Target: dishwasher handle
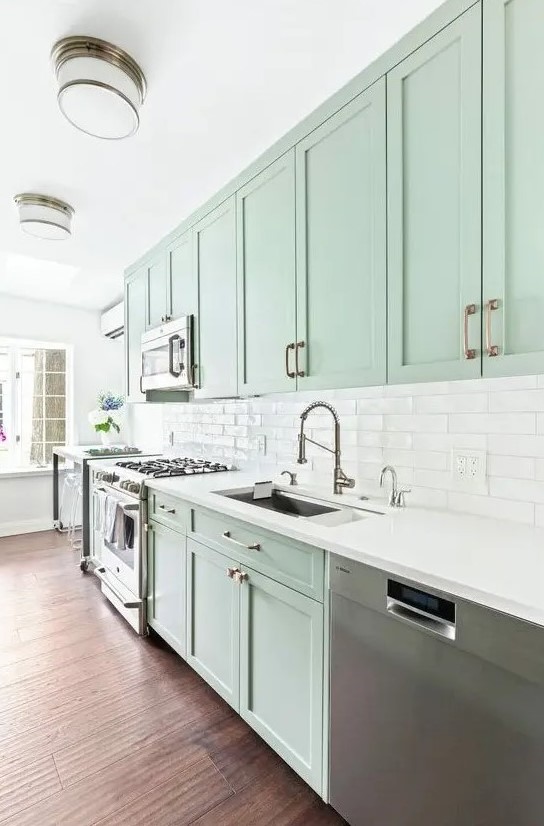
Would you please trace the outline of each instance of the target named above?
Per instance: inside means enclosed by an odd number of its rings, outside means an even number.
[[[427,613],[391,597],[387,597],[387,612],[392,616],[397,619],[448,639],[454,642],[456,635],[456,629],[455,622],[450,622]]]

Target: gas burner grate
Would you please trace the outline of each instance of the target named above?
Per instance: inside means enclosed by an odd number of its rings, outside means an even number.
[[[165,478],[170,477],[228,471],[230,469],[224,464],[203,459],[196,459],[187,457],[172,459],[156,459],[144,461],[125,461],[117,462],[116,465],[125,469],[134,471],[153,478]]]

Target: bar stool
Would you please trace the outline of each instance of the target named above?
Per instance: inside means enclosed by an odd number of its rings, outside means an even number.
[[[70,529],[70,518],[72,510],[74,488],[78,480],[79,474],[74,472],[65,473],[59,510],[59,525],[58,530],[63,533],[69,533]]]
[[[76,473],[76,478],[72,485],[72,498],[68,533],[70,544],[74,550],[79,550],[82,546],[82,534],[81,536],[82,527],[81,522],[78,518],[83,495],[83,487],[80,475]],[[79,533],[79,539],[75,536]]]

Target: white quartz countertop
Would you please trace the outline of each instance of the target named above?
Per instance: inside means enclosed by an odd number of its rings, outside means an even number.
[[[408,506],[404,509],[389,509],[384,501],[376,499],[363,502],[348,494],[337,497],[304,486],[288,488],[283,484],[276,485],[291,492],[310,495],[340,504],[381,510],[383,515],[370,515],[365,519],[333,527],[324,526],[308,520],[277,513],[218,495],[215,491],[249,487],[257,480],[254,475],[240,471],[191,477],[147,480],[147,486],[185,500],[195,505],[210,509],[346,557],[503,612],[544,626],[544,529],[464,514]]]
[[[128,453],[119,455],[114,454],[98,456],[93,456],[87,452],[91,449],[102,449],[105,447],[100,443],[88,445],[75,445],[57,446],[53,448],[53,452],[59,456],[72,461],[80,462],[83,460],[93,460],[113,458],[117,458],[121,460],[127,457],[134,456],[142,456],[145,454],[132,454]],[[115,444],[110,447],[125,448],[125,445]]]

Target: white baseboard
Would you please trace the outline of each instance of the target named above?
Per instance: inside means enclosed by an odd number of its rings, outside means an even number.
[[[0,523],[0,537],[4,537],[49,530],[53,529],[53,523],[51,518],[42,518],[40,519],[34,519],[17,522],[8,522]]]

